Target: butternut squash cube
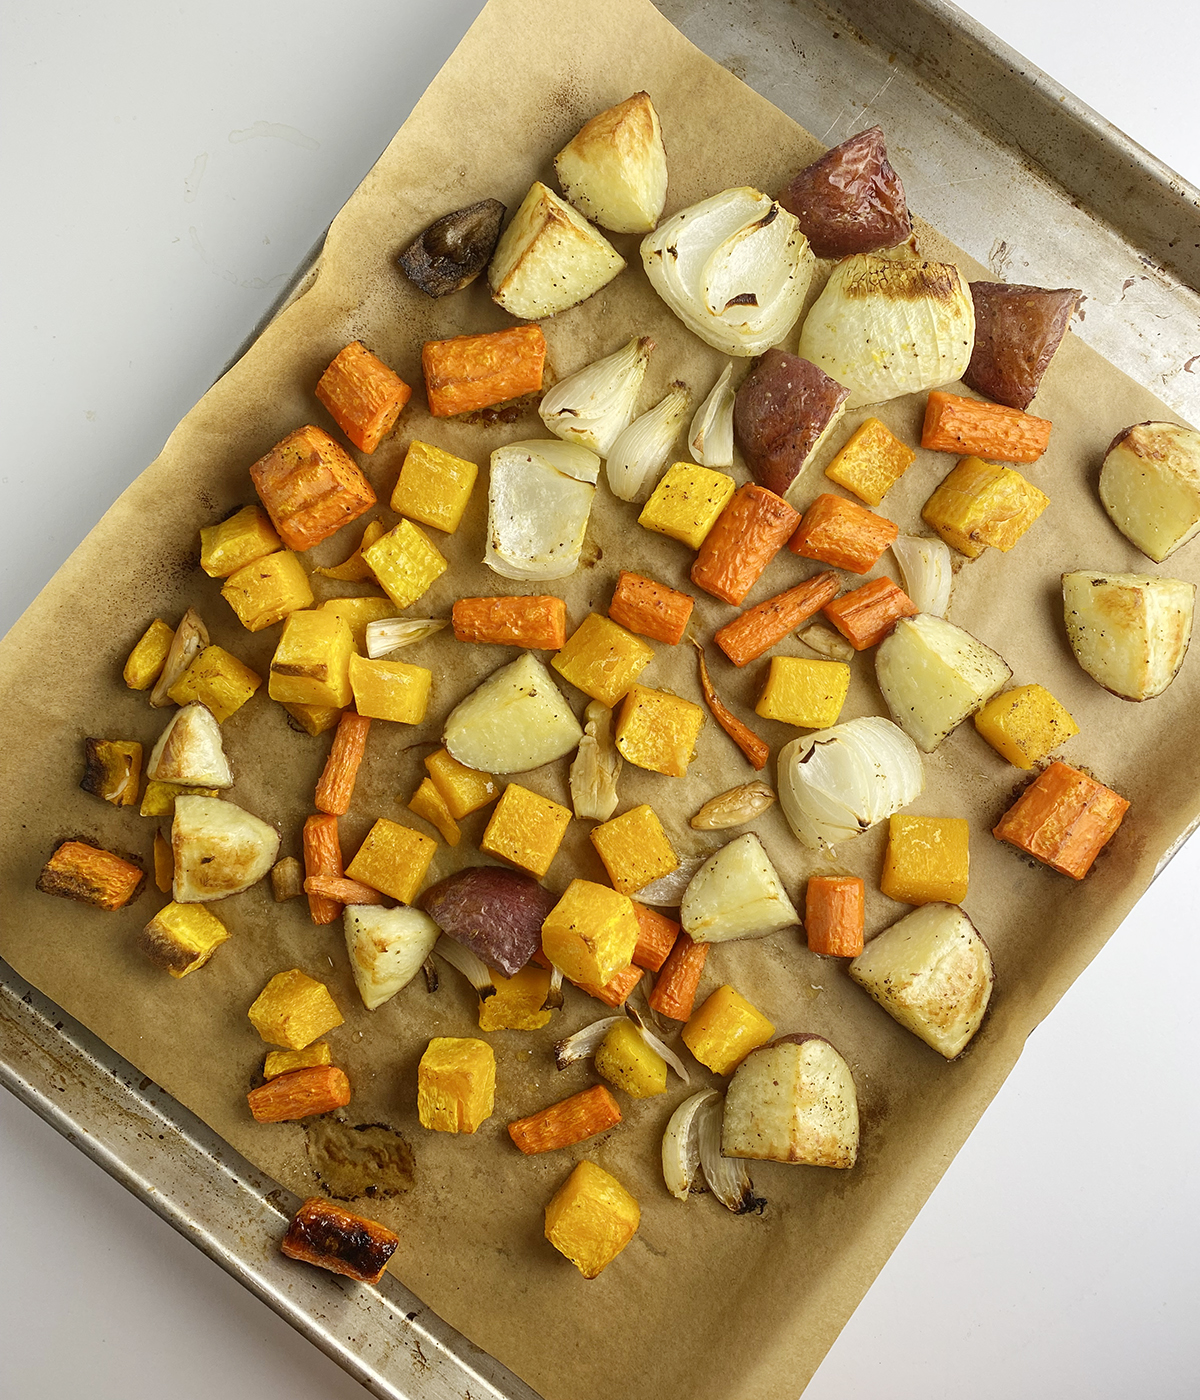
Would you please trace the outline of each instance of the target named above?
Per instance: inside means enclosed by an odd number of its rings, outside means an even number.
[[[552,1011],[544,1006],[550,988],[551,972],[530,962],[510,978],[492,969],[491,976],[497,991],[479,1002],[479,1029],[489,1032],[502,1029],[523,1030],[535,1030],[544,1027],[551,1019]]]
[[[430,777],[425,777],[408,803],[409,809],[435,827],[447,844],[453,847],[458,845],[461,839],[461,832],[440,790]]]
[[[962,459],[930,497],[922,510],[922,519],[934,529],[948,545],[970,558],[978,558],[989,545],[1007,553],[1049,505],[1049,498],[1014,469],[969,456]]]
[[[430,1130],[457,1133],[473,1133],[493,1112],[495,1085],[495,1059],[491,1046],[479,1039],[436,1037],[430,1040],[418,1066],[417,1106],[421,1125]]]
[[[724,985],[713,992],[687,1022],[682,1031],[682,1039],[697,1061],[719,1075],[731,1074],[751,1051],[769,1042],[774,1035],[775,1026],[732,986]]]
[[[485,807],[498,797],[500,790],[499,785],[491,774],[470,768],[455,759],[443,748],[425,758],[424,763],[429,775],[444,799],[452,817],[457,820]]]
[[[149,817],[174,816],[175,801],[178,796],[196,796],[220,797],[221,789],[185,785],[157,780],[148,780],[145,785],[139,815]]]
[[[139,947],[153,962],[176,978],[180,978],[204,965],[218,946],[231,936],[227,927],[203,905],[171,903],[162,909],[143,929],[138,941]]]
[[[364,550],[363,557],[375,575],[380,585],[401,611],[418,600],[448,567],[447,561],[420,528],[407,519],[402,519],[395,528]]]
[[[782,656],[772,657],[768,678],[754,712],[762,717],[809,729],[824,729],[836,724],[849,689],[851,674],[850,666],[842,662]]]
[[[342,712],[341,707],[292,703],[288,703],[283,706],[287,712],[305,732],[314,737],[335,727],[339,722]]]
[[[116,854],[81,841],[68,840],[58,846],[42,870],[35,887],[44,893],[72,899],[108,911],[122,908],[139,893],[145,881],[145,875],[140,867]]]
[[[315,600],[306,573],[296,554],[285,550],[264,557],[240,568],[227,578],[221,592],[243,625],[253,633],[275,624],[295,611],[310,608]]]
[[[630,1242],[641,1223],[638,1202],[615,1178],[591,1161],[583,1160],[545,1208],[545,1238],[579,1269],[585,1278],[595,1278]]]
[[[634,684],[623,700],[615,731],[616,747],[623,757],[637,766],[670,776],[683,777],[695,753],[696,742],[705,719],[703,710],[697,705],[680,697]]]
[[[569,809],[518,784],[509,783],[496,806],[480,843],[481,850],[498,856],[530,872],[540,879],[546,874],[558,850],[572,817]]]
[[[648,1045],[631,1020],[622,1019],[610,1028],[594,1056],[595,1070],[608,1082],[635,1098],[651,1097],[666,1092],[668,1063]]]
[[[349,664],[353,651],[353,639],[348,625],[335,614],[316,609],[294,612],[287,619],[270,665],[269,692],[271,698],[287,704],[321,705],[344,709],[354,698],[349,678]]]
[[[478,466],[428,443],[414,440],[407,450],[391,500],[391,508],[397,513],[448,533],[454,533],[460,524],[478,475]]]
[[[80,788],[120,808],[137,804],[140,786],[143,752],[142,745],[136,741],[114,741],[87,737],[85,741],[85,771]]]
[[[895,815],[889,818],[889,840],[879,887],[884,895],[899,902],[917,905],[935,902],[960,904],[968,892],[969,853],[968,848],[969,824],[965,819]]]
[[[878,506],[887,492],[915,460],[915,451],[897,439],[879,419],[869,417],[851,436],[825,469],[825,476],[857,496],[869,506]]]
[[[341,617],[351,629],[354,648],[360,655],[367,655],[366,630],[369,623],[394,618],[397,610],[395,605],[390,598],[367,595],[330,599],[321,604],[321,609]]]
[[[248,1011],[248,1018],[265,1042],[291,1050],[302,1050],[325,1034],[343,1023],[343,1018],[325,984],[310,977],[299,969],[292,969],[273,976]]]
[[[384,659],[371,660],[352,652],[349,658],[348,675],[356,709],[361,716],[409,724],[418,724],[425,718],[432,685],[432,672],[426,668]]]
[[[283,543],[265,511],[258,505],[247,505],[219,524],[200,528],[201,568],[212,578],[225,578],[244,566],[282,549]]]
[[[698,550],[734,493],[736,483],[727,475],[701,466],[680,462],[672,465],[662,477],[639,516],[639,524],[648,529],[668,536]]]
[[[368,454],[373,453],[381,441],[392,429],[412,393],[410,386],[359,341],[354,341],[344,347],[330,363],[316,386],[315,395],[328,410],[340,429],[357,449]]]
[[[1100,851],[1117,831],[1130,805],[1129,801],[1083,772],[1056,760],[1026,788],[992,831],[996,839],[1010,843],[1055,870],[1079,881],[1084,878]]]
[[[321,429],[308,424],[285,437],[249,469],[251,478],[277,532],[288,549],[303,552],[332,535],[343,526],[360,517],[376,503],[375,492],[355,462],[337,442]]]
[[[546,956],[573,982],[604,987],[619,972],[630,965],[638,937],[638,922],[630,897],[588,880],[574,879],[545,920],[542,929],[542,946]]]
[[[174,639],[175,631],[164,620],[155,618],[128,656],[123,671],[123,679],[128,687],[135,690],[146,690],[152,686],[161,672]]]
[[[263,1073],[264,1079],[269,1080],[298,1069],[328,1066],[333,1062],[329,1045],[324,1040],[299,1050],[279,1050],[269,1052],[265,1058]]]
[[[567,680],[590,697],[611,708],[622,698],[655,655],[653,648],[618,624],[601,614],[590,613],[552,659],[551,664]]]
[[[432,838],[403,825],[381,818],[374,823],[345,872],[346,876],[379,891],[404,904],[412,904],[435,854],[437,842]]]
[[[1067,710],[1043,686],[1032,684],[1013,688],[998,695],[974,715],[974,722],[979,733],[1007,761],[1021,769],[1030,769],[1054,749],[1079,732],[1078,726]]]
[[[169,698],[181,706],[199,700],[221,724],[247,702],[262,684],[261,677],[232,654],[215,644],[204,648],[187,669],[167,691]]]
[[[657,815],[649,805],[644,804],[591,829],[590,839],[605,866],[614,887],[621,893],[631,895],[646,885],[676,869],[680,863]]]

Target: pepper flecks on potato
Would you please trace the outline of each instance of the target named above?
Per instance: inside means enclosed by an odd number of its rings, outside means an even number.
[[[496,199],[488,198],[442,216],[427,227],[397,258],[397,265],[419,289],[431,297],[438,298],[463,289],[478,277],[487,265],[498,241],[506,207]]]
[[[779,196],[779,203],[796,217],[816,256],[830,258],[877,251],[903,242],[912,230],[901,179],[889,163],[883,133],[877,126],[852,136],[797,173]]]

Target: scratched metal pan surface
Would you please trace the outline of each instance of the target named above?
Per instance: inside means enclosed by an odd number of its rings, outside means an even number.
[[[873,123],[884,125],[893,154],[901,157],[913,208],[1003,279],[1081,287],[1088,300],[1077,334],[1186,418],[1200,421],[1200,375],[1193,371],[1200,309],[1200,194],[956,8],[939,0],[841,0],[836,8],[766,0],[731,6],[724,0],[656,0],[661,11],[693,42],[830,145]],[[398,1400],[445,1400],[466,1395],[537,1400],[526,1385],[446,1325],[389,1276],[377,1290],[348,1285],[334,1277],[284,1266],[275,1244],[297,1202],[0,962],[0,1081],[377,1395]]]

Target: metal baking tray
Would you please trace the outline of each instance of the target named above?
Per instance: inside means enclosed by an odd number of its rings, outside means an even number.
[[[658,7],[690,40],[829,145],[878,122],[903,166],[910,206],[1004,280],[1022,280],[1026,266],[1040,284],[1080,286],[1088,300],[1076,333],[1185,417],[1200,421],[1200,374],[1191,373],[1200,303],[1200,193],[945,0],[842,0],[829,5],[783,0],[656,0]],[[359,1380],[373,1394],[393,1400],[537,1399],[530,1387],[442,1321],[390,1276],[375,1290],[284,1262],[275,1244],[298,1200],[240,1157],[196,1118],[0,962],[0,1082]],[[303,285],[304,267],[279,305]]]

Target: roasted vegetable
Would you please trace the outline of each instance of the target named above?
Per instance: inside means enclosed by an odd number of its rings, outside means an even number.
[[[406,905],[414,902],[437,848],[437,840],[406,826],[380,817],[371,827],[355,855],[346,868],[345,875]]]
[[[141,890],[145,882],[145,873],[138,865],[116,854],[82,841],[66,841],[59,845],[43,868],[36,883],[36,888],[44,893],[72,899],[105,910],[117,910],[131,901]]]
[[[849,390],[817,365],[775,347],[764,354],[736,392],[733,421],[735,439],[753,475],[761,485],[781,496],[790,490],[845,411]]]
[[[539,391],[542,386],[546,345],[541,329],[534,324],[474,335],[465,335],[425,343],[422,349],[422,366],[430,412],[436,417],[449,417],[486,408]]]
[[[680,907],[681,925],[695,943],[715,943],[737,938],[762,936],[799,923],[799,916],[758,836],[750,832],[724,845],[700,867],[685,890]]]
[[[293,1218],[279,1248],[287,1256],[369,1284],[379,1283],[400,1238],[376,1222],[354,1214],[337,1204],[318,1198],[307,1199]]]
[[[609,1090],[600,1085],[596,1085],[531,1115],[509,1123],[506,1128],[515,1146],[525,1155],[536,1155],[583,1141],[609,1129],[621,1121],[620,1109]],[[624,1022],[633,1031],[632,1023]],[[665,1063],[663,1074],[665,1088]]]
[[[969,364],[962,377],[964,383],[997,402],[1024,411],[1031,402],[1080,302],[1083,293],[1076,289],[1051,290],[1029,286],[991,282],[971,282],[970,287],[976,318],[975,344]]]
[[[339,1067],[324,1066],[301,1069],[282,1074],[249,1092],[247,1096],[248,1106],[253,1117],[258,1123],[273,1123],[297,1120],[327,1113],[347,1105],[352,1097],[349,1079]]]
[[[142,745],[135,741],[116,741],[87,737],[85,741],[85,774],[79,785],[83,790],[119,807],[135,805],[138,801],[142,762]]]
[[[442,216],[429,225],[397,258],[397,265],[417,287],[431,297],[441,297],[461,290],[475,280],[488,264],[497,243],[506,207],[497,200],[488,198]]]
[[[383,439],[394,427],[412,392],[411,387],[358,340],[343,348],[328,366],[315,388],[315,395],[328,410],[339,428],[357,449],[371,455]]]
[[[1192,630],[1196,588],[1191,582],[1147,575],[1079,572],[1062,575],[1066,631],[1076,658],[1084,670],[1103,687],[1124,699],[1139,701],[1159,696],[1173,680],[1184,660]]]
[[[641,92],[591,118],[554,160],[557,177],[567,199],[587,217],[604,228],[621,233],[646,233],[654,228],[662,212],[667,190],[666,157],[657,113],[647,93]]]
[[[481,851],[501,858],[528,871],[539,879],[547,874],[573,815],[568,808],[516,783],[509,783],[493,811],[479,844]]]
[[[421,898],[421,907],[447,936],[473,951],[488,965],[511,977],[521,969],[541,945],[543,923],[556,903],[554,896],[526,873],[495,866],[481,866],[460,870],[430,887]]]
[[[295,968],[273,976],[248,1010],[248,1018],[263,1040],[286,1049],[303,1049],[344,1021],[326,985]]]
[[[430,1130],[472,1134],[493,1112],[495,1088],[495,1056],[490,1044],[474,1038],[436,1037],[430,1040],[418,1066],[417,1104],[420,1124]]]
[[[588,880],[574,879],[546,917],[542,926],[542,946],[546,956],[572,982],[603,987],[619,972],[630,965],[639,934],[637,917],[630,898],[610,888]]]
[[[779,203],[795,216],[818,258],[837,258],[856,253],[869,253],[901,243],[910,235],[911,225],[901,180],[888,162],[883,133],[879,127],[872,127],[849,138],[797,173],[779,196]]]
[[[598,701],[590,701],[585,712],[585,730],[569,772],[569,778],[572,803],[576,817],[605,821],[613,815],[618,801],[616,784],[624,762],[614,746],[612,709]]]
[[[587,1279],[595,1278],[626,1246],[639,1228],[640,1212],[637,1200],[612,1176],[590,1160],[581,1161],[545,1208],[545,1236],[554,1247],[574,1264]]]
[[[1100,498],[1114,524],[1134,545],[1154,561],[1160,563],[1200,532],[1200,431],[1165,422],[1148,422],[1131,426],[1116,436],[1104,459],[1099,482]]]
[[[173,898],[180,903],[206,902],[246,890],[269,872],[278,854],[280,837],[275,828],[233,803],[217,798],[192,795],[176,796],[171,836],[174,865]]]
[[[637,398],[654,344],[649,337],[634,337],[618,350],[585,366],[562,379],[545,394],[539,406],[539,415],[547,428],[564,441],[582,446],[604,458],[620,434],[633,420]]]
[[[546,667],[527,651],[516,660],[494,672],[452,710],[445,723],[444,740],[448,752],[462,765],[488,773],[504,774],[527,771],[565,756],[577,747],[584,733]]]
[[[580,445],[553,440],[537,440],[509,444],[491,452],[488,504],[488,528],[484,562],[496,573],[511,579],[544,581],[568,576],[578,567],[599,472],[599,456]]]
[[[374,1010],[399,992],[417,973],[437,942],[439,931],[437,924],[424,912],[404,906],[389,909],[349,904],[342,915],[351,969],[365,1008]]]
[[[309,425],[293,431],[250,467],[250,476],[278,534],[288,549],[302,552],[323,541],[345,525],[360,517],[377,502],[374,490],[355,462],[335,440],[318,427]]]
[[[230,931],[216,916],[203,907],[172,902],[157,913],[141,932],[137,944],[150,960],[176,978],[180,978],[204,965],[219,945],[230,937]]]
[[[1029,785],[992,831],[995,838],[1013,845],[1057,871],[1077,880],[1083,879],[1104,846],[1114,836],[1131,804],[1125,798],[1078,769],[1056,760]]]

